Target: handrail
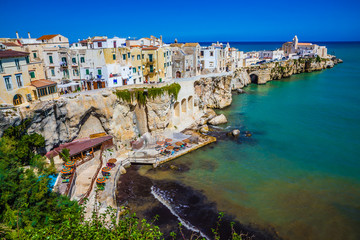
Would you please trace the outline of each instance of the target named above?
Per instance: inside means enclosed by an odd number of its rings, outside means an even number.
[[[76,167],[75,165],[73,173],[70,178],[70,180],[68,184],[64,194],[67,195],[68,195],[74,179],[76,172]]]
[[[83,203],[86,197],[87,198],[88,198],[93,188],[93,185],[98,175],[98,174],[102,167],[103,163],[102,159],[102,155],[104,148],[104,144],[101,145],[100,154],[100,163],[95,174],[94,175],[91,181],[91,183],[88,190],[87,191],[83,197],[79,200],[79,204],[83,204]]]

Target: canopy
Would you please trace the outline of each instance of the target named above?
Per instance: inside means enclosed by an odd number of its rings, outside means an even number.
[[[167,138],[166,137],[165,142],[171,142],[173,140],[171,138]]]
[[[159,145],[164,145],[165,142],[163,141],[157,141],[156,143]]]
[[[102,170],[104,172],[108,172],[112,169],[109,167],[103,167]]]
[[[183,142],[177,142],[175,143],[178,147],[179,146],[183,145]]]
[[[171,146],[166,147],[167,150],[171,150],[175,147]]]
[[[73,169],[68,167],[64,167],[61,171],[62,174],[68,174],[72,172],[73,170]]]
[[[71,161],[67,162],[63,165],[67,167],[71,167],[75,165],[75,161]]]
[[[114,164],[117,160],[114,158],[112,158],[108,160],[108,163]]]
[[[61,88],[65,88],[78,85],[79,86],[81,86],[81,83],[79,82],[72,82],[70,83],[64,84],[60,84],[56,87]]]
[[[105,183],[107,179],[104,177],[99,177],[101,178],[97,178],[96,182],[99,183]]]

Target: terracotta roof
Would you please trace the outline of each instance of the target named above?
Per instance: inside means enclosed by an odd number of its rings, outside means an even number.
[[[141,49],[146,50],[156,50],[159,48],[157,47],[144,47]]]
[[[21,46],[19,44],[12,42],[2,42],[1,44],[5,45],[6,46]]]
[[[185,44],[181,43],[174,43],[170,44],[170,47],[181,47]]]
[[[95,39],[91,41],[95,42],[103,42],[107,40],[105,39]]]
[[[199,45],[199,43],[185,43],[184,47],[195,47]]]
[[[29,55],[29,53],[25,52],[10,50],[0,50],[0,59],[3,58],[14,58],[25,57]]]
[[[40,88],[53,85],[56,85],[57,83],[53,81],[49,80],[48,80],[42,79],[44,80],[37,80],[31,81],[31,85],[37,88]]]
[[[312,43],[298,43],[298,45],[312,45]]]
[[[102,136],[104,137],[100,137],[92,139],[81,139],[75,140],[72,142],[63,144],[49,152],[45,155],[49,158],[56,156],[62,151],[62,149],[66,148],[70,150],[70,156],[72,156],[80,153],[90,149],[99,145],[108,140],[112,139],[112,136]]]
[[[58,35],[60,34],[53,34],[51,35],[44,35],[37,39],[38,40],[49,40],[57,36]]]

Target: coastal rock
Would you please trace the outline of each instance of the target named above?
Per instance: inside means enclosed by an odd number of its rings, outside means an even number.
[[[251,80],[249,75],[246,70],[241,68],[242,69],[236,69],[233,75],[232,81],[231,82],[231,86],[232,90],[235,90],[240,89],[246,86],[251,83]]]
[[[121,174],[125,174],[126,173],[126,169],[122,166],[120,166],[120,172]]]
[[[205,133],[209,132],[209,128],[208,125],[205,125],[201,127],[200,130],[201,133]]]
[[[231,132],[232,136],[236,137],[240,135],[240,130],[236,129],[235,129]]]
[[[238,94],[242,94],[246,92],[242,89],[238,89],[236,90]]]
[[[225,75],[227,76],[208,77],[199,79],[194,82],[195,93],[197,94],[204,106],[211,108],[223,108],[230,105],[232,101],[231,87],[232,75]]]
[[[227,123],[227,120],[224,114],[220,114],[222,115],[219,115],[213,118],[209,121],[209,124],[214,125],[218,125],[222,124]]]

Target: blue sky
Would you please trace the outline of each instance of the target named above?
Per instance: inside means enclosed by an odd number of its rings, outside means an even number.
[[[171,42],[176,38],[180,41],[281,41],[291,40],[296,33],[301,40],[316,41],[360,41],[360,1],[350,0],[335,1],[331,0],[324,1],[314,0],[281,0],[215,1],[211,0],[205,1],[188,0],[178,1],[149,1],[128,1],[103,1],[99,0],[77,1],[57,1],[1,0],[1,14],[0,37],[14,37],[17,30],[21,37],[27,37],[27,32],[31,33],[32,37],[38,37],[45,34],[59,33],[69,38],[71,42],[91,36],[102,35],[124,37],[141,37],[153,35],[157,36],[162,35],[166,42]]]

